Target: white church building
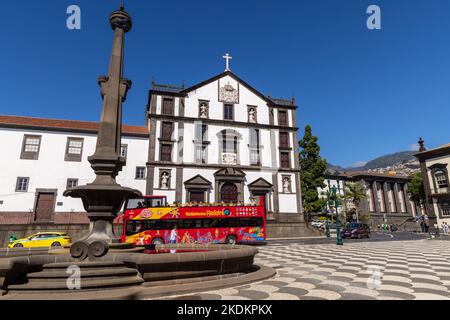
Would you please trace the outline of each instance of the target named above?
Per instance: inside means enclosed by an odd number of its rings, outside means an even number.
[[[264,95],[227,69],[222,73],[188,88],[157,84],[153,81],[149,92],[145,126],[122,126],[122,155],[126,157],[126,163],[116,180],[121,185],[138,189],[145,195],[166,195],[169,203],[208,202],[212,203],[231,202],[249,203],[252,197],[265,196],[269,236],[296,236],[309,232],[304,224],[301,202],[300,173],[298,158],[298,143],[295,100],[276,99]],[[68,120],[41,119],[28,117],[0,116],[0,147],[3,151],[0,161],[0,225],[39,224],[53,223],[59,225],[88,223],[80,200],[63,197],[64,190],[71,186],[92,182],[94,174],[87,159],[95,150],[97,123]]]

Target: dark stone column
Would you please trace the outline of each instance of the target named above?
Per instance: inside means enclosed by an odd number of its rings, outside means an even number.
[[[407,213],[408,213],[412,216],[414,216],[413,210],[410,202],[410,198],[408,192],[408,186],[406,182],[404,185],[403,183],[403,190],[405,202]]]
[[[372,189],[374,200],[374,212],[377,213],[381,213],[381,208],[379,203],[380,202],[378,201],[383,199],[378,199],[377,185],[377,181],[376,180],[372,182]]]
[[[360,204],[360,207],[361,213],[366,214],[368,214],[370,210],[369,209],[369,199],[367,196],[366,199],[363,199]],[[363,186],[369,187],[366,181],[364,180],[361,181],[361,182]],[[369,189],[369,195],[370,193],[370,187]]]
[[[178,156],[176,162],[182,164],[184,161],[184,122],[177,122],[178,126],[178,135],[177,150]],[[182,203],[183,179],[183,167],[177,167],[176,172],[176,190],[175,201]],[[179,106],[180,106],[179,112],[182,112],[184,116],[184,99],[180,98]],[[182,106],[183,103],[183,108]]]
[[[124,9],[122,4],[120,9],[112,13],[109,19],[110,25],[114,32],[113,46],[110,58],[108,75],[99,77],[98,81],[102,100],[102,109],[98,132],[95,152],[88,159],[96,176],[94,181],[89,184],[67,189],[63,195],[75,198],[81,198],[88,217],[90,221],[90,229],[88,235],[73,243],[70,250],[72,257],[82,260],[88,256],[97,258],[107,253],[110,243],[119,241],[113,230],[113,221],[126,198],[133,196],[142,196],[140,191],[120,186],[115,179],[125,163],[125,159],[120,155],[122,128],[122,105],[131,86],[131,81],[123,77],[124,36],[132,27],[132,19]]]
[[[182,199],[183,181],[183,168],[177,167],[176,170],[176,190],[175,201],[180,203],[183,202]]]
[[[147,169],[146,186],[146,194],[149,195],[153,195],[154,177],[155,170],[155,166],[151,165],[147,165]]]
[[[272,130],[271,129],[270,134],[271,159],[272,169],[273,170],[272,175],[272,182],[274,190],[273,193],[273,207],[274,219],[277,220],[279,219],[279,202],[278,179],[278,171],[279,165],[278,165],[276,156],[277,154],[276,144],[276,140],[275,136],[276,132]]]
[[[297,210],[300,217],[301,222],[304,222],[304,218],[302,201],[301,178],[301,173],[297,173],[295,174],[295,178],[297,189],[296,188],[297,202]],[[293,135],[293,139],[294,159],[294,168],[296,169],[300,169],[299,156],[299,148],[298,133],[298,129]],[[292,123],[293,127],[296,127],[296,114],[295,110],[291,110],[292,118]]]
[[[400,200],[400,196],[401,196],[399,193],[398,182],[394,183],[393,191],[395,198],[395,204],[397,209],[397,213],[402,213],[402,208]],[[405,209],[406,207],[406,202],[405,204]]]
[[[430,180],[429,182],[428,174],[428,170],[426,166],[426,163],[424,159],[419,159],[421,171],[421,174],[424,186],[426,196],[425,207],[427,214],[429,219],[430,227],[433,227],[437,222],[436,212],[434,210],[433,199],[431,195]]]
[[[182,97],[180,97],[179,100],[179,116],[183,117],[185,114],[185,99]]]
[[[384,211],[387,213],[391,213],[391,209],[389,204],[389,200],[387,188],[387,183],[383,181],[382,186],[384,201],[384,205],[386,210]]]
[[[278,182],[278,178],[277,173],[274,173],[272,176],[272,182],[274,190],[273,193],[273,208],[274,218],[275,220],[279,220],[279,199]]]

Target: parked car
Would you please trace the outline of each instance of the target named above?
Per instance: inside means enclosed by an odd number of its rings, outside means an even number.
[[[70,236],[65,233],[61,232],[40,232],[30,236],[12,241],[8,246],[9,248],[13,248],[28,247],[26,248],[35,247],[58,247],[67,245],[71,244],[72,240]]]
[[[318,228],[319,228],[325,223],[322,221],[313,221],[309,224],[312,226]]]
[[[369,238],[370,234],[370,229],[368,225],[363,223],[350,223],[346,225],[346,226],[341,232],[341,237],[344,238],[359,238],[357,239],[364,238]]]

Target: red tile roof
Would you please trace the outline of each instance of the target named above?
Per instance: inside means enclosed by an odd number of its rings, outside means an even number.
[[[17,116],[4,116],[0,115],[0,127],[21,127],[41,129],[50,129],[64,131],[77,131],[92,132],[96,133],[98,130],[98,123],[94,122],[71,120],[52,119]],[[149,133],[147,127],[144,126],[122,125],[122,134],[126,135],[147,136]]]

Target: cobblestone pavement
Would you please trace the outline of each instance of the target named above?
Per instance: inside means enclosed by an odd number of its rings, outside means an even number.
[[[352,243],[339,246],[332,244],[310,245],[294,244],[270,245],[258,248],[260,252],[255,259],[256,264],[274,267],[277,271],[277,275],[270,279],[247,285],[213,291],[177,296],[165,297],[161,299],[225,300],[260,299],[274,300],[341,299],[350,300],[363,299],[399,300],[422,299],[450,299],[450,253],[448,241],[436,240],[417,240],[415,241],[381,242]]]

